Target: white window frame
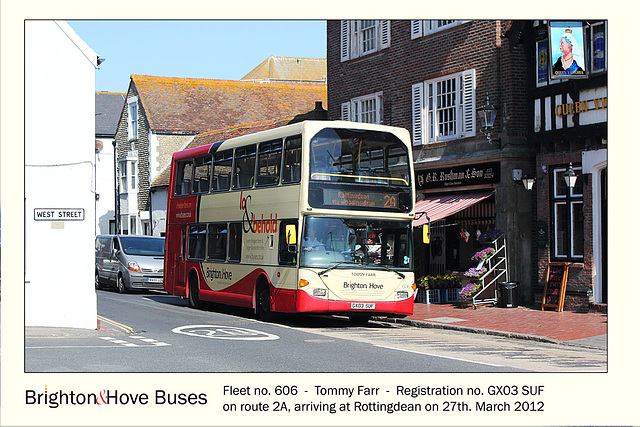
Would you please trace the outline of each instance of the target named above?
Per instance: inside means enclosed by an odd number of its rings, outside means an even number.
[[[134,161],[130,161],[130,178],[129,180],[131,184],[131,190],[135,190],[136,189],[137,181],[137,163],[134,159]]]
[[[340,44],[341,62],[367,55],[381,50],[390,46],[391,33],[390,30],[390,20],[341,20],[340,25],[341,29]]]
[[[457,26],[463,23],[468,22],[468,20],[411,20],[411,39],[419,38],[425,36]]]
[[[412,121],[412,137],[414,145],[422,145],[476,136],[476,85],[475,68],[457,73],[441,77],[412,85],[411,89]],[[445,118],[444,110],[438,107],[438,95],[444,95],[437,91],[451,81],[455,82],[455,91],[451,98],[440,98],[453,103],[454,118],[449,115]],[[453,120],[454,130],[446,135],[439,132],[439,128],[445,119]]]
[[[138,107],[138,96],[129,98],[127,101],[128,110],[128,141],[137,140],[138,138],[138,124],[139,120]]]
[[[383,92],[377,92],[377,93],[365,95],[360,97],[353,98],[348,102],[341,104],[341,119],[343,120],[376,124],[382,124],[383,120],[382,111],[382,103]]]
[[[119,185],[119,189],[120,193],[125,194],[123,193],[128,193],[129,189],[128,182],[128,172],[127,174],[128,163],[126,159],[121,159],[123,160],[119,160],[118,165]]]

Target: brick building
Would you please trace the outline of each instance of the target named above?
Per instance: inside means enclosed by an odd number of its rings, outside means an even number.
[[[527,102],[528,122],[528,140],[537,150],[535,173],[536,184],[534,188],[535,204],[533,228],[536,235],[535,252],[538,269],[534,278],[536,302],[541,303],[549,263],[565,263],[569,266],[564,307],[571,310],[585,310],[595,305],[602,310],[606,309],[608,285],[607,280],[607,130],[607,60],[607,21],[601,20],[584,21],[518,21],[517,36],[526,53],[528,75],[527,86],[530,96]],[[561,46],[565,37],[572,45],[570,53],[581,67],[575,74],[568,75],[557,67],[557,57],[564,56]],[[578,178],[573,188],[567,187],[564,177],[570,167]]]
[[[587,308],[589,302],[606,303],[606,274],[607,88],[606,21],[581,22],[577,32],[584,35],[584,74],[577,78],[564,75],[554,76],[548,25],[546,21],[458,20],[344,20],[327,22],[329,119],[339,118],[401,126],[410,130],[414,145],[418,211],[423,210],[430,216],[432,237],[429,246],[416,241],[416,277],[464,271],[471,266],[470,257],[481,245],[476,238],[494,228],[505,233],[508,258],[508,280],[519,282],[516,298],[523,304],[540,307],[549,263],[569,263],[565,306],[573,311]],[[492,127],[483,127],[478,113],[495,106],[495,121]],[[564,174],[571,167],[579,179],[572,190],[563,187]],[[533,187],[524,186],[525,181],[534,182]]]
[[[464,271],[472,265],[470,258],[481,246],[478,237],[483,233],[496,228],[505,233],[508,253],[508,280],[518,281],[523,304],[533,302],[533,262],[531,224],[532,192],[525,189],[521,181],[522,176],[532,172],[535,166],[535,149],[526,139],[527,129],[526,63],[523,46],[511,43],[510,32],[513,21],[465,21],[395,20],[388,21],[334,20],[327,23],[327,51],[329,118],[372,122],[403,127],[410,130],[414,145],[418,210],[429,204],[446,211],[444,216],[433,215],[431,226],[432,238],[429,246],[416,241],[416,277]],[[482,129],[476,111],[488,103],[496,107],[496,118],[492,128]]]

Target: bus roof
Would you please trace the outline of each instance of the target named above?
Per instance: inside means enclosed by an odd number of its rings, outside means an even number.
[[[365,123],[344,121],[310,120],[304,121],[262,131],[239,136],[226,140],[222,140],[208,144],[179,151],[173,154],[174,160],[200,156],[216,150],[222,145],[224,145],[223,149],[229,149],[265,140],[274,139],[300,134],[307,128],[312,131],[318,131],[326,127],[367,129],[376,130],[382,129],[396,134],[405,133],[408,139],[408,131],[402,128],[383,125],[376,125]]]

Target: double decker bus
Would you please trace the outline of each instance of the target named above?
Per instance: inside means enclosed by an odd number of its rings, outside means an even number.
[[[318,313],[348,316],[354,322],[367,322],[372,315],[403,317],[412,314],[414,289],[412,221],[414,216],[413,160],[408,130],[396,127],[339,121],[306,121],[176,152],[172,158],[167,217],[164,287],[170,294],[187,298],[190,306],[197,307],[207,301],[252,308],[260,319],[270,321],[275,313]]]

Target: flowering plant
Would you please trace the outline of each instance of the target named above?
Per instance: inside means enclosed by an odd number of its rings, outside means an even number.
[[[495,249],[491,247],[487,247],[487,248],[481,250],[474,254],[471,258],[471,260],[477,262],[485,260],[490,257],[495,253]]]
[[[464,276],[472,278],[478,278],[485,274],[487,272],[487,268],[483,267],[477,268],[478,267],[473,267],[469,269],[464,273]]]
[[[482,233],[479,240],[482,242],[491,242],[495,240],[502,233],[500,229],[488,229],[486,232]]]
[[[454,288],[459,287],[461,283],[460,277],[453,275],[440,275],[438,276],[425,276],[419,279],[416,284],[419,287],[427,289]]]
[[[480,288],[480,283],[476,283],[472,282],[465,286],[459,293],[459,298],[460,300],[464,300],[474,295]]]

